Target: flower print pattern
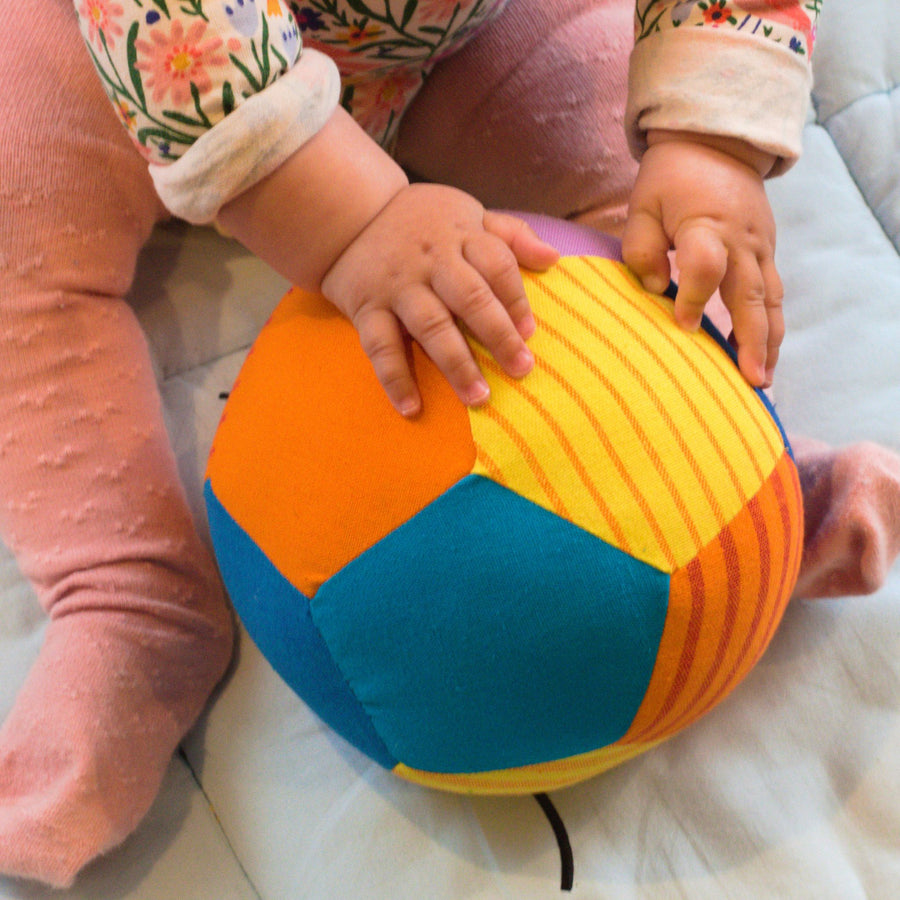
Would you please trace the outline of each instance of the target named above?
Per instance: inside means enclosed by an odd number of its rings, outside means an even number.
[[[799,56],[807,56],[811,53],[815,37],[815,28],[822,0],[637,0],[635,18],[635,38],[638,42],[657,32],[670,28],[696,27],[733,29],[749,35],[783,44]]]
[[[380,76],[360,79],[355,83],[351,78],[345,87],[343,101],[351,110],[358,123],[370,136],[384,144],[390,144],[395,136],[402,114],[423,83],[421,70],[405,67],[397,67]]]
[[[225,13],[235,30],[245,37],[253,37],[260,29],[260,15],[256,5],[256,0],[230,0],[223,5]]]
[[[265,89],[297,61],[304,43],[334,58],[343,78],[342,102],[370,134],[387,147],[392,141],[402,115],[435,62],[462,46],[477,29],[500,12],[507,0],[211,0],[73,0],[90,54],[119,116],[141,153],[151,162],[160,163],[178,159],[203,134],[246,99]]]
[[[209,68],[227,65],[228,60],[224,53],[220,52],[223,42],[220,37],[206,37],[207,24],[202,21],[194,22],[186,33],[181,20],[172,21],[168,35],[160,28],[150,31],[150,41],[139,40],[134,43],[140,57],[134,68],[150,75],[145,80],[145,86],[152,89],[152,99],[157,104],[171,95],[171,101],[177,106],[183,106],[190,102],[193,88],[201,95],[208,92],[213,86]]]
[[[292,0],[291,5],[292,12],[301,32],[311,32],[323,30],[327,27],[325,23],[321,12],[298,4],[296,0]]]
[[[301,46],[301,39],[298,25],[291,15],[286,20],[281,30],[281,35],[282,45],[288,58],[295,59],[299,57]]]
[[[700,1],[697,5],[702,10],[705,24],[715,27],[724,24],[736,24],[736,20],[732,13],[732,11],[725,0],[713,0],[709,3]]]
[[[119,117],[126,129],[130,133],[134,131],[136,127],[136,123],[137,113],[128,106],[124,101],[116,100],[114,104],[117,113]]]
[[[329,54],[338,66],[344,85],[342,103],[369,133],[384,146],[390,147],[401,116],[436,62],[463,45],[477,29],[499,13],[508,0],[318,0],[294,0],[291,5],[305,45]]]
[[[287,5],[279,0],[141,0],[75,0],[81,30],[106,92],[139,151],[150,162],[160,163],[179,159],[196,140],[244,101],[283,75],[300,56],[300,34]]]
[[[125,14],[122,6],[109,0],[83,0],[79,9],[81,20],[87,24],[89,41],[102,49],[104,39],[109,48],[114,48],[116,38],[121,37],[124,32],[118,20]]]

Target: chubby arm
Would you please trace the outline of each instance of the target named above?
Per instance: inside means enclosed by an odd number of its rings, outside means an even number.
[[[763,180],[787,170],[799,156],[811,82],[810,59],[821,1],[775,0],[704,0],[692,3],[638,0],[636,11],[636,45],[631,61],[627,121],[630,144],[641,163],[623,239],[623,256],[649,289],[659,290],[670,274],[668,252],[674,249],[680,283],[675,316],[687,328],[697,328],[705,304],[717,289],[731,312],[741,371],[754,386],[770,385],[784,332],[781,283],[774,265],[775,227]]]
[[[558,255],[518,219],[487,211],[469,195],[440,185],[410,185],[400,167],[339,107],[320,132],[273,173],[223,207],[218,219],[224,227],[293,283],[320,291],[351,319],[378,376],[395,408],[404,415],[416,415],[422,402],[409,366],[406,345],[407,334],[419,342],[467,405],[477,405],[488,400],[488,387],[455,320],[463,321],[510,375],[523,376],[534,364],[525,343],[534,328],[518,265],[539,269],[551,265]]]
[[[302,48],[299,31],[285,0],[150,0],[142,4],[112,0],[73,0],[86,47],[115,110],[139,152],[145,157],[160,197],[172,213],[193,223],[211,222],[220,206],[279,166],[322,127],[337,106],[341,82],[334,62],[316,51]]]
[[[422,402],[409,366],[406,343],[409,335],[418,340],[466,404],[485,402],[489,390],[456,320],[462,320],[510,375],[523,376],[534,364],[525,342],[534,329],[518,266],[544,268],[558,255],[517,219],[486,211],[467,194],[440,186],[409,185],[403,172],[338,105],[340,82],[335,64],[321,53],[300,47],[299,33],[284,0],[187,0],[129,5],[129,12],[113,0],[75,0],[87,46],[100,76],[136,146],[148,161],[157,192],[171,212],[196,224],[216,221],[294,284],[321,291],[352,320],[392,403],[405,415],[416,415]]]

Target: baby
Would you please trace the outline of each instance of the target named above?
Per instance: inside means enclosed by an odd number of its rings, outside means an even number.
[[[0,147],[0,530],[50,616],[45,643],[0,733],[0,871],[66,887],[85,863],[125,839],[149,808],[173,751],[202,708],[232,657],[233,625],[214,565],[192,522],[167,439],[146,344],[125,301],[138,253],[155,224],[171,213],[197,223],[216,222],[296,284],[321,291],[352,320],[383,387],[400,414],[414,417],[422,403],[406,357],[409,337],[420,342],[466,404],[489,402],[487,387],[457,323],[475,333],[509,374],[523,377],[534,364],[526,343],[534,328],[518,267],[546,268],[557,255],[516,218],[484,207],[529,209],[578,220],[622,235],[625,259],[653,291],[668,284],[672,249],[681,281],[674,314],[691,329],[717,289],[730,314],[741,371],[755,385],[770,385],[783,333],[781,285],[773,262],[774,223],[762,183],[798,158],[818,5],[785,0],[637,0],[421,0],[414,2],[231,0],[78,0],[22,0],[0,28],[0,121],[5,132]],[[900,459],[871,445],[843,450],[797,444],[808,521],[807,548],[798,597],[857,592],[877,588],[900,545]],[[40,65],[22,47],[43,48]]]

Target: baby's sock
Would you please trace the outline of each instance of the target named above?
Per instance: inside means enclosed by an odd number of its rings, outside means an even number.
[[[436,66],[401,121],[396,154],[398,161],[420,178],[451,184],[474,194],[484,205],[539,212],[577,220],[613,234],[620,234],[637,167],[627,148],[623,127],[629,54],[633,43],[634,0],[543,0],[539,3],[510,0],[504,11],[459,51]]]
[[[794,596],[798,598],[817,598],[871,593],[882,585],[900,550],[900,457],[885,448],[867,442],[837,450],[811,439],[792,437],[792,444],[800,474],[806,522],[805,543],[800,575]]]
[[[68,885],[86,862],[123,840],[148,810],[177,743],[194,721],[230,660],[233,624],[210,555],[195,531],[168,442],[146,343],[123,297],[131,280],[138,251],[161,212],[144,166],[115,118],[82,45],[69,0],[21,0],[13,24],[0,28],[0,119],[5,127],[0,147],[0,530],[50,617],[42,649],[0,731],[0,873],[39,879],[60,887]],[[40,62],[22,47],[42,47]]]

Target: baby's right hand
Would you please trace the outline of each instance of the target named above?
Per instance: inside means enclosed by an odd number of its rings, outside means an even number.
[[[421,398],[407,359],[407,333],[420,344],[466,405],[478,406],[489,398],[489,388],[455,319],[464,323],[510,376],[521,377],[533,367],[533,358],[525,343],[535,327],[518,266],[543,271],[557,260],[558,252],[538,238],[524,222],[512,216],[485,210],[474,198],[458,190],[440,185],[416,184],[401,189],[339,256],[321,282],[322,293],[348,317],[359,333],[361,344],[392,404],[404,416],[414,416],[421,408]]]

